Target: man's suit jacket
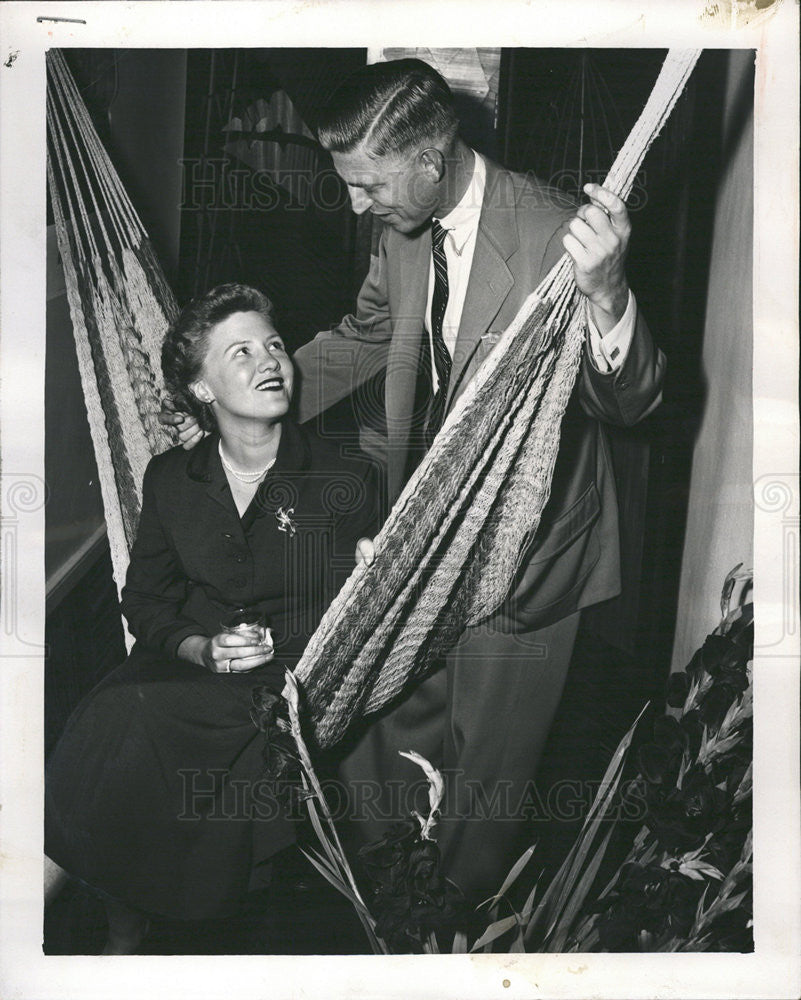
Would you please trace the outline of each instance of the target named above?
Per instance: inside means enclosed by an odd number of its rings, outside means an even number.
[[[494,625],[508,631],[525,631],[551,624],[582,607],[616,596],[620,586],[617,502],[607,444],[599,420],[628,426],[644,418],[659,403],[666,359],[655,346],[643,318],[639,315],[632,343],[623,365],[614,373],[598,372],[586,346],[577,383],[562,425],[562,437],[549,500],[536,536],[527,547],[516,583]],[[357,300],[356,312],[297,351],[294,359],[300,374],[299,419],[311,419],[386,368],[387,470],[390,500],[396,498],[420,457],[414,432],[427,401],[421,398],[421,366],[429,365],[428,342],[424,326],[431,247],[430,229],[407,235],[386,227]],[[486,185],[469,282],[456,344],[447,406],[458,396],[528,296],[563,253],[562,239],[567,221],[575,214],[575,206],[560,193],[529,177],[510,173],[487,161]]]

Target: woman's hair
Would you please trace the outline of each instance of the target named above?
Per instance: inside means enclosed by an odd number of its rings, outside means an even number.
[[[211,406],[199,400],[190,388],[201,376],[211,329],[234,314],[241,312],[256,312],[272,323],[274,312],[272,302],[260,291],[245,285],[231,283],[218,286],[189,302],[168,329],[162,348],[162,369],[166,388],[177,410],[193,415],[203,430],[211,430],[216,426]]]
[[[366,65],[346,79],[332,95],[318,121],[318,137],[322,146],[329,151],[348,152],[365,142],[367,151],[377,157],[390,153],[405,153],[419,146],[421,142],[431,144],[443,138],[449,147],[457,133],[458,125],[452,94],[445,79],[428,64],[418,59],[409,58]]]

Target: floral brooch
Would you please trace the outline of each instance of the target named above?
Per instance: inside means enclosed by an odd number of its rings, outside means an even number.
[[[293,520],[292,515],[294,515],[294,508],[290,507],[286,511],[280,506],[275,513],[278,524],[278,530],[288,533],[291,537],[295,536],[297,529],[297,523]]]

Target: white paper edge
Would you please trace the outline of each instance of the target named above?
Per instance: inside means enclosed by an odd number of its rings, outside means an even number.
[[[404,997],[515,998],[546,997],[795,997],[801,993],[799,916],[798,613],[787,607],[798,562],[797,266],[798,251],[798,6],[787,0],[754,28],[723,27],[702,18],[703,2],[639,3],[620,0],[517,2],[311,2],[210,0],[206,2],[100,3],[5,3],[0,6],[0,282],[0,417],[3,475],[3,595],[0,720],[0,818],[2,893],[0,912],[0,996],[38,1000],[60,997]],[[41,955],[41,894],[42,657],[44,614],[43,406],[45,323],[44,51],[48,46],[233,47],[257,44],[299,46],[461,45],[757,48],[759,55],[756,90],[755,177],[754,482],[763,499],[755,508],[755,558],[757,613],[755,796],[755,955],[555,955],[328,958],[195,956],[108,958]],[[41,15],[80,18],[87,24],[36,23]],[[778,623],[788,623],[776,642]]]

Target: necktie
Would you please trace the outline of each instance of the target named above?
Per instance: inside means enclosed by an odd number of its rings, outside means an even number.
[[[443,421],[452,361],[449,351],[444,341],[442,329],[448,298],[447,264],[444,247],[446,232],[437,220],[432,219],[432,252],[434,272],[434,285],[430,318],[434,361],[434,365],[438,381],[438,388],[433,398],[426,429],[426,446],[430,446]]]

